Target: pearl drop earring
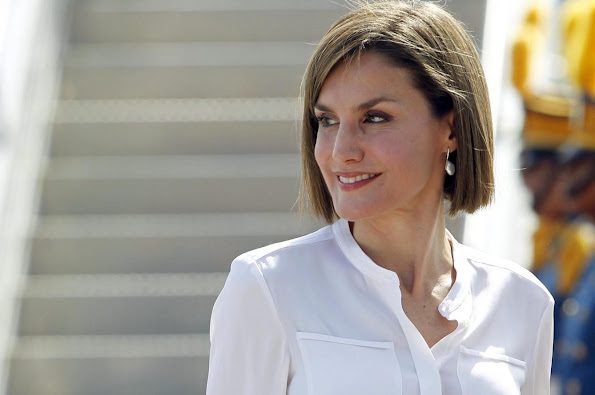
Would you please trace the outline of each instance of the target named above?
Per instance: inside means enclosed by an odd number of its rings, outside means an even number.
[[[449,146],[447,149],[447,156],[446,160],[445,169],[446,173],[451,176],[455,174],[455,166],[452,162],[448,160],[450,151]]]

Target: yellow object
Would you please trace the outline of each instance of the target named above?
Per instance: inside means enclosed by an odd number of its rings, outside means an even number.
[[[576,117],[574,130],[568,141],[569,146],[594,151],[595,147],[595,0],[575,0],[566,2],[562,9],[562,17],[564,52],[570,77],[583,93],[584,100],[582,104],[583,108],[577,113],[582,116]]]
[[[595,253],[595,229],[591,223],[571,223],[562,231],[561,238],[561,244],[560,259],[558,260],[559,268],[559,291],[563,294],[568,294],[573,288],[576,282],[582,274],[585,265]]]
[[[595,97],[586,97],[584,102],[582,122],[581,123],[572,134],[567,143],[571,146],[576,147],[582,150],[595,151]]]
[[[544,28],[546,20],[546,13],[543,2],[534,2],[529,8],[525,16],[524,21],[524,25],[528,25],[533,26],[540,29]]]
[[[514,85],[524,97],[531,93],[531,82],[530,80],[531,70],[534,66],[537,55],[543,44],[545,33],[545,9],[541,3],[535,3],[529,9],[525,17],[524,21],[515,38],[512,48],[512,80]]]
[[[547,262],[550,262],[556,259],[557,239],[563,227],[563,221],[552,220],[544,217],[540,217],[538,228],[533,235],[534,247],[533,265],[532,270],[535,272],[539,271]]]
[[[525,111],[525,120],[523,130],[523,142],[526,147],[543,148],[556,148],[566,141],[573,129],[572,120],[577,112],[576,101],[570,98],[544,95],[536,96],[528,94],[524,99]]]
[[[562,22],[563,30],[562,35],[564,46],[564,52],[568,67],[570,77],[584,92],[595,98],[595,0],[576,0],[566,2],[563,7],[562,12]]]
[[[584,111],[584,126],[585,132],[589,135],[588,139],[590,143],[586,144],[592,148],[595,148],[595,97],[591,97],[586,101]]]

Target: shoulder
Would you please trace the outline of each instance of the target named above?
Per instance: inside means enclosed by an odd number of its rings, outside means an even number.
[[[216,303],[217,309],[221,309],[220,305],[234,306],[233,310],[238,314],[242,315],[247,311],[257,311],[270,307],[272,312],[277,309],[279,291],[285,290],[288,285],[302,287],[317,274],[309,272],[315,265],[315,259],[309,259],[308,254],[320,254],[321,244],[334,238],[332,229],[328,226],[313,233],[297,238],[273,244],[244,253],[239,256],[232,262],[230,271]]]
[[[332,228],[328,226],[314,232],[294,239],[273,244],[243,253],[233,260],[227,278],[218,298],[218,304],[222,304],[226,301],[234,301],[225,303],[246,308],[248,304],[260,305],[254,302],[265,299],[272,303],[271,285],[278,283],[287,283],[283,280],[295,279],[295,274],[298,270],[303,272],[306,265],[293,265],[318,248],[314,247],[334,238]],[[307,272],[303,275],[299,277],[308,277]]]
[[[468,261],[475,271],[477,275],[489,281],[492,287],[496,286],[501,290],[521,297],[554,304],[554,299],[548,290],[535,275],[518,263],[482,252],[466,246],[461,246],[464,250]]]
[[[331,226],[326,226],[312,233],[296,238],[273,244],[246,252],[238,256],[232,263],[229,278],[239,281],[247,278],[247,282],[253,277],[264,277],[272,272],[282,272],[285,267],[289,266],[298,261],[303,261],[306,256],[318,253],[315,251],[326,248],[324,243],[333,242],[334,238],[334,234]]]
[[[331,226],[326,226],[312,233],[296,238],[273,244],[253,250],[247,252],[237,257],[232,264],[232,267],[242,265],[256,265],[261,267],[263,263],[275,257],[283,256],[287,259],[301,256],[306,251],[317,247],[322,243],[330,241],[334,239],[334,235]]]

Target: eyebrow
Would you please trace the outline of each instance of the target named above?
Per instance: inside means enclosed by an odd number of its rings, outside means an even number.
[[[367,101],[362,103],[355,107],[356,111],[361,111],[372,107],[382,102],[390,102],[399,103],[402,101],[394,97],[386,96],[381,96]],[[319,102],[314,104],[314,108],[320,111],[326,111],[331,112],[332,110],[327,106]]]

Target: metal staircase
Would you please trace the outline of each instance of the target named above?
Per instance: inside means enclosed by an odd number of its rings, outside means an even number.
[[[29,275],[21,290],[19,332],[10,359],[9,394],[103,395],[108,394],[199,394],[205,392],[209,346],[208,333],[211,308],[224,282],[231,260],[243,251],[308,232],[317,226],[310,219],[300,219],[294,208],[300,175],[297,148],[298,91],[302,72],[316,42],[345,7],[330,2],[277,0],[79,0],[74,4],[72,29],[51,139],[51,150],[43,176],[38,222],[31,240]]]
[[[43,174],[38,222],[32,235],[28,276],[22,287],[17,337],[11,354],[8,395],[205,394],[208,363],[210,313],[233,258],[244,251],[311,231],[319,225],[308,219],[300,219],[294,207],[298,189],[299,167],[297,144],[298,95],[301,76],[315,44],[337,17],[345,12],[343,1],[317,0],[74,0],[72,28],[51,139],[51,148]],[[463,20],[477,21],[486,4],[472,0],[457,2]]]

